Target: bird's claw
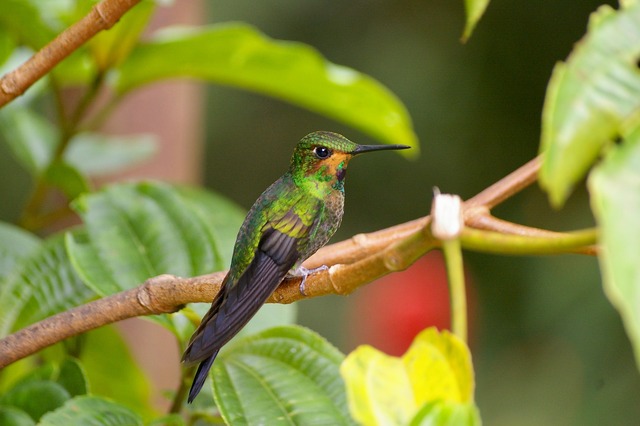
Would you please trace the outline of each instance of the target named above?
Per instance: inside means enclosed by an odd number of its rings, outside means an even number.
[[[305,292],[305,285],[307,277],[312,274],[318,272],[327,270],[330,268],[326,265],[322,265],[312,269],[308,269],[302,266],[299,267],[289,275],[296,277],[302,276],[302,280],[299,287],[300,292],[303,296],[307,296]]]
[[[302,278],[301,282],[299,286],[299,290],[301,294],[302,295],[306,297],[305,286],[306,280],[308,275],[306,274],[302,276]]]

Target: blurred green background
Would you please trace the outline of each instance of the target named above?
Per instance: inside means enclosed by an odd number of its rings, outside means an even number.
[[[540,132],[540,117],[547,82],[554,64],[568,55],[574,43],[585,33],[589,14],[605,2],[589,0],[521,2],[493,0],[470,41],[465,46],[459,41],[464,23],[463,1],[319,0],[274,0],[267,2],[240,0],[208,2],[209,22],[246,21],[273,38],[300,41],[316,47],[328,60],[369,74],[388,86],[407,105],[423,150],[415,162],[388,152],[356,159],[349,170],[345,219],[333,242],[427,215],[433,187],[468,198],[537,155]],[[640,421],[640,378],[620,319],[603,294],[596,258],[573,256],[541,257],[509,257],[464,253],[472,285],[471,343],[477,378],[476,396],[485,425],[637,425]],[[365,135],[307,111],[262,96],[220,87],[207,87],[205,184],[248,209],[258,195],[286,169],[292,148],[301,136],[318,129],[337,131],[359,143],[378,143]],[[538,187],[530,188],[494,211],[498,217],[555,230],[568,230],[593,225],[586,192],[579,188],[562,211],[554,212]],[[366,295],[367,287],[348,297],[327,297],[299,303],[300,320],[329,339],[343,351],[351,351],[360,340],[348,331],[349,311]],[[0,143],[1,197],[0,220],[14,221],[30,187],[26,176]],[[399,300],[386,282],[386,296],[379,305],[372,305],[363,323],[385,314],[384,305]],[[434,277],[426,272],[419,285],[432,286]],[[390,327],[380,334],[401,332]]]

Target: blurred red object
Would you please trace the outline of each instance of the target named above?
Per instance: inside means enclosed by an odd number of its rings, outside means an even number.
[[[434,326],[441,330],[450,328],[450,315],[449,296],[445,263],[440,251],[432,251],[420,259],[405,271],[388,275],[359,289],[353,296],[353,300],[347,316],[349,327],[349,345],[354,347],[361,344],[369,344],[388,354],[396,356],[402,355],[408,348],[416,335],[425,328]],[[466,277],[468,311],[473,312],[474,297],[467,272]]]

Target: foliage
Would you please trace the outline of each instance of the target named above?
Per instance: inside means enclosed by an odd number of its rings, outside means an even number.
[[[603,249],[600,257],[607,294],[622,316],[635,350],[637,363],[640,368],[640,319],[636,295],[640,288],[640,263],[626,257],[635,252],[640,236],[640,218],[632,213],[638,205],[636,191],[640,170],[637,166],[638,132],[640,128],[640,76],[637,69],[640,52],[640,2],[627,1],[618,12],[608,6],[603,6],[591,16],[587,35],[574,50],[566,62],[556,66],[549,84],[543,114],[541,152],[545,158],[539,180],[547,190],[552,203],[560,205],[566,200],[572,187],[592,168],[589,187],[592,198],[592,207],[600,227]],[[605,160],[598,162],[604,154]]]
[[[596,162],[618,137],[623,141],[639,126],[638,111],[640,107],[640,78],[636,64],[640,53],[640,3],[631,2],[617,12],[608,6],[603,6],[591,16],[588,33],[566,61],[556,65],[548,87],[543,113],[541,152],[545,153],[545,159],[540,178],[554,205],[561,205],[567,198],[572,188]]]
[[[315,48],[301,43],[275,40],[246,24],[232,23],[194,28],[163,28],[144,40],[140,37],[158,4],[144,0],[109,31],[100,34],[63,61],[46,78],[0,112],[0,137],[35,184],[18,226],[0,222],[0,337],[86,302],[138,286],[147,279],[165,273],[191,277],[226,268],[243,211],[220,195],[198,188],[155,182],[118,183],[94,189],[97,177],[112,176],[150,158],[157,148],[154,135],[106,136],[98,128],[125,96],[164,78],[190,78],[264,94],[310,110],[360,130],[384,142],[419,146],[406,108],[392,92],[370,76],[327,60]],[[186,424],[179,411],[191,422],[241,424],[343,424],[480,425],[474,394],[474,372],[467,343],[446,331],[424,330],[401,359],[388,356],[370,347],[360,347],[346,357],[315,332],[296,326],[294,306],[265,307],[243,334],[224,349],[212,370],[213,390],[213,398],[184,408],[183,387],[192,372],[185,367],[183,385],[172,393],[174,412],[161,415],[149,401],[150,385],[117,331],[106,326],[4,369],[0,375],[0,424],[91,425]],[[640,2],[628,0],[617,10],[604,5],[592,15],[586,35],[566,60],[554,67],[543,110],[540,181],[553,204],[560,207],[586,175],[598,229],[605,292],[622,317],[640,367],[640,264],[635,257],[640,250],[640,147],[639,110]],[[5,0],[0,3],[0,64],[4,74],[89,11],[93,0],[42,2],[34,0]],[[179,313],[151,318],[174,333],[177,345],[183,348],[205,306],[189,305]],[[517,250],[482,233],[477,248],[513,254],[545,246],[553,253],[553,240],[519,238]],[[468,39],[490,1],[466,0],[467,20],[463,38]],[[70,89],[82,93],[78,103],[66,103],[65,95]],[[51,233],[69,223],[61,220],[77,215],[82,224]]]
[[[341,370],[346,382],[351,410],[355,419],[361,424],[400,425],[429,425],[480,425],[480,419],[473,401],[474,380],[470,353],[464,342],[455,336],[445,331],[440,333],[434,328],[429,328],[418,335],[409,349],[401,358],[391,357],[369,346],[362,346],[350,354],[342,365]]]
[[[214,365],[212,373],[214,396],[223,417],[228,424],[276,424],[280,423],[307,424],[316,423],[338,425],[352,424],[347,407],[343,382],[339,373],[339,368],[344,356],[325,340],[311,331],[298,327],[276,327],[242,339],[229,346]]]

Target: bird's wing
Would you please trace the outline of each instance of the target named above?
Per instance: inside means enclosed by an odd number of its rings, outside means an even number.
[[[305,225],[292,208],[278,219],[269,221],[264,229],[253,259],[245,271],[235,283],[227,276],[220,291],[214,300],[210,309],[195,332],[183,357],[183,361],[190,363],[202,361],[227,343],[255,314],[282,281],[299,257],[298,246],[299,239],[307,235],[309,227]]]

